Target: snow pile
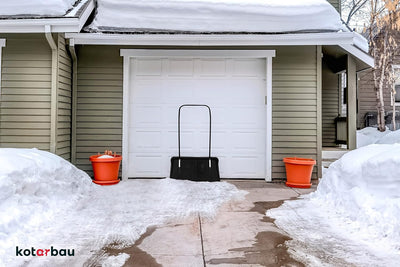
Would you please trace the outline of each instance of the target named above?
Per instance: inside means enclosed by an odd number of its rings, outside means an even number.
[[[303,31],[338,31],[344,29],[339,15],[332,5],[325,0],[288,0],[284,1],[276,0],[186,0],[98,0],[98,7],[94,21],[88,30],[97,31],[105,31],[109,30],[122,31],[172,31],[195,32],[263,32],[269,33]]]
[[[72,8],[74,4],[78,0],[45,0],[37,1],[15,0],[2,0],[0,3],[0,15],[12,16],[13,15],[38,15],[59,16],[64,15],[68,10]]]
[[[389,144],[400,143],[400,130],[395,130],[397,131],[391,131],[389,132],[378,140],[377,140],[376,144]]]
[[[33,229],[39,231],[43,230],[42,225],[49,221],[56,219],[56,214],[62,209],[67,209],[71,208],[89,192],[92,187],[92,183],[90,177],[85,173],[79,170],[66,161],[53,154],[35,149],[0,149],[0,257],[4,256],[4,250],[17,243],[29,238],[25,235]]]
[[[181,181],[171,179],[151,180],[125,180],[116,185],[106,187],[95,185],[87,175],[66,161],[52,154],[34,149],[0,149],[0,266],[22,266],[29,262],[29,266],[43,266],[44,260],[48,266],[81,266],[97,250],[106,244],[116,242],[123,246],[133,244],[149,226],[158,225],[184,217],[200,214],[206,217],[212,217],[223,203],[229,200],[242,197],[244,193],[232,185],[224,182],[217,183]],[[16,246],[23,248],[48,248],[53,247],[75,250],[75,257],[15,257]]]
[[[108,159],[115,158],[113,156],[109,155],[102,155],[97,158],[99,159]]]
[[[372,144],[389,144],[400,143],[400,130],[392,131],[390,131],[387,127],[385,132],[381,132],[376,129],[378,128],[371,127],[367,127],[365,128],[357,131],[357,146],[358,148]]]
[[[267,215],[277,219],[275,223],[293,238],[288,244],[294,256],[312,266],[317,266],[323,264],[339,265],[378,266],[397,266],[400,261],[400,154],[400,144],[378,145],[374,144],[349,152],[331,165],[322,178],[316,191],[299,200],[285,202],[281,207],[268,211]],[[333,258],[338,258],[337,262],[329,262]]]

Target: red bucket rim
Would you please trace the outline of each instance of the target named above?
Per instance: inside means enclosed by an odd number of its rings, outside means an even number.
[[[101,159],[97,158],[104,155],[91,155],[93,156],[89,156],[91,157],[89,158],[91,162],[117,162],[122,160],[122,156],[120,155],[110,155],[114,158],[99,158]]]
[[[286,163],[296,164],[303,165],[314,165],[316,164],[316,160],[308,158],[289,157],[284,157],[286,158],[283,158],[283,162]]]

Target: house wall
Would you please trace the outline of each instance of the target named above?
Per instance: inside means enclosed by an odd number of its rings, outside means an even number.
[[[263,47],[259,49],[276,49],[277,56],[273,60],[273,131],[272,165],[273,179],[284,179],[286,176],[282,158],[292,156],[317,158],[317,87],[316,46],[303,46],[301,47]],[[90,155],[109,149],[121,154],[122,148],[122,74],[123,70],[122,59],[119,54],[121,47],[113,46],[82,46],[77,49],[78,61],[78,92],[77,115],[77,166],[82,169],[91,173],[91,166],[88,159]],[[316,178],[316,172],[312,177]]]
[[[107,46],[85,46],[77,48],[78,66],[77,121],[76,138],[77,146],[76,163],[77,167],[91,174],[92,169],[89,160],[89,156],[108,149],[120,153],[122,152],[122,87],[123,79],[122,75],[123,69],[122,58],[119,54],[119,47]]]
[[[272,147],[272,175],[273,179],[282,179],[286,178],[285,168],[282,159],[285,157],[296,157],[317,158],[317,69],[316,46],[302,46],[300,47],[282,47],[276,48],[276,58],[273,59],[273,104],[272,108],[273,112]],[[315,167],[313,177],[316,178]]]
[[[338,75],[332,72],[324,62],[322,65],[322,143],[323,147],[329,147],[336,146],[335,141],[336,137],[335,132],[336,131],[335,124],[335,119],[339,113],[339,79]]]
[[[72,66],[71,59],[67,51],[64,35],[59,33],[58,38],[58,68],[57,91],[57,105],[58,109],[57,116],[57,135],[56,154],[62,157],[67,160],[71,160],[71,105],[72,77]]]
[[[34,147],[45,150],[49,150],[50,146],[50,98],[51,76],[51,51],[45,38],[44,34],[0,34],[0,38],[6,38],[6,47],[3,48],[2,65],[2,81],[0,109],[0,147],[30,148]]]
[[[341,13],[341,1],[339,0],[328,0],[328,2],[332,4],[339,13]]]
[[[371,112],[377,112],[376,96],[374,86],[374,82],[373,77],[372,70],[365,70],[367,71],[360,72],[358,76],[358,104],[357,127],[360,128],[365,128],[365,120],[364,120],[366,113]],[[384,101],[385,111],[388,112],[392,111],[390,90],[386,87],[384,90]],[[400,110],[400,106],[395,109]],[[400,64],[400,56],[398,61]]]

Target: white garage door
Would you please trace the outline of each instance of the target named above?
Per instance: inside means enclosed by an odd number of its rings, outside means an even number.
[[[130,58],[129,75],[128,141],[128,156],[126,173],[128,177],[168,177],[170,170],[170,157],[178,155],[177,136],[177,115],[179,106],[183,104],[208,104],[212,111],[212,156],[218,157],[220,162],[220,174],[222,178],[265,178],[266,152],[266,117],[265,106],[266,84],[266,68],[265,59],[202,58]],[[182,156],[208,156],[208,114],[205,108],[188,108],[182,110],[181,124],[182,133],[181,140]]]

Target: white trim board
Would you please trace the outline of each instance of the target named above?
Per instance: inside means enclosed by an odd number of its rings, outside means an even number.
[[[82,28],[86,22],[88,18],[94,9],[94,4],[93,0],[90,0],[87,6],[80,16],[81,17],[71,17],[67,16],[60,18],[48,18],[26,19],[8,19],[0,20],[0,32],[5,33],[45,33],[45,26],[50,26],[53,32],[57,32],[66,33],[71,32],[78,33]],[[79,6],[75,8],[80,8]]]
[[[209,46],[213,45],[220,46],[227,46],[248,45],[252,46],[283,45],[333,45],[346,44],[351,45],[355,43],[355,34],[351,32],[332,32],[330,33],[310,33],[288,34],[128,34],[76,33],[67,33],[66,38],[75,40],[75,44],[102,45],[173,45],[182,46],[186,45],[191,46]]]
[[[371,67],[374,67],[374,58],[369,55],[356,47],[353,45],[343,44],[339,46],[349,53],[353,55],[360,60],[366,64]]]
[[[223,58],[229,57],[250,58],[265,58],[266,62],[266,82],[265,86],[266,90],[266,104],[265,108],[266,116],[266,166],[265,181],[272,181],[272,58],[275,57],[275,50],[188,50],[160,50],[138,49],[121,49],[120,54],[123,58],[123,118],[122,141],[122,155],[123,159],[122,174],[122,178],[127,179],[127,173],[129,161],[128,146],[128,134],[129,112],[129,100],[130,76],[130,58],[157,57],[193,57],[200,58],[204,57]]]
[[[0,97],[1,95],[1,88],[2,90],[1,86],[2,76],[1,78],[2,68],[2,48],[6,46],[6,39],[0,39]]]

